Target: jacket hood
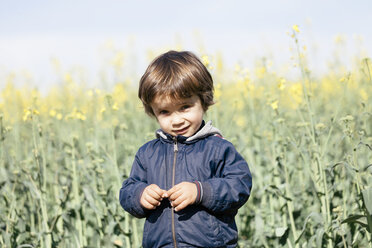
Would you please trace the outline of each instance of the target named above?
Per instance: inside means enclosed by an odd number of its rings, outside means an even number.
[[[220,130],[215,127],[212,126],[212,121],[208,121],[206,124],[203,119],[203,121],[201,127],[195,134],[189,137],[179,136],[176,137],[178,141],[184,142],[187,143],[198,140],[211,135],[217,135],[222,136],[222,134]],[[156,132],[156,137],[168,141],[173,141],[174,137],[160,129],[159,128]]]

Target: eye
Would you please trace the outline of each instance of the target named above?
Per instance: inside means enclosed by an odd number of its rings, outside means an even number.
[[[169,113],[167,110],[161,110],[157,113],[159,113],[159,115],[165,115]]]
[[[188,105],[183,105],[181,108],[181,110],[186,110],[192,106]]]

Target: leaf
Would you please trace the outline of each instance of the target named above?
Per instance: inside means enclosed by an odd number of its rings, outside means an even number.
[[[350,216],[341,222],[341,224],[347,223],[350,224],[358,224],[362,226],[363,227],[368,229],[368,225],[366,216],[364,215],[352,215]]]
[[[351,166],[351,165],[344,161],[340,161],[342,162],[339,162],[335,164],[332,166],[332,170],[334,170],[338,165],[342,165],[347,169],[351,170],[352,171],[359,172],[359,170]]]
[[[283,198],[288,201],[292,201],[292,199],[288,197],[282,192],[281,191],[276,185],[269,185],[269,187],[268,191],[270,191],[274,193],[278,196]],[[271,189],[273,190],[270,190]]]
[[[372,187],[371,187],[369,188],[368,188],[362,191],[362,194],[365,206],[370,216],[371,214],[372,216]]]
[[[85,186],[83,188],[84,195],[89,205],[95,212],[101,216],[103,215],[102,210],[101,212],[99,208],[98,208],[93,196],[93,195],[89,187]]]
[[[311,212],[306,218],[304,222],[303,228],[300,234],[295,242],[297,244],[306,230],[307,224],[309,221],[312,216],[316,224],[318,224],[322,223],[322,218],[320,214],[320,213],[315,212]]]
[[[36,199],[40,199],[41,197],[39,190],[34,186],[35,185],[30,182],[32,181],[24,181],[23,183],[29,190],[29,191],[35,200]]]
[[[17,248],[34,248],[34,246],[30,244],[24,244],[17,246]]]
[[[0,191],[6,183],[6,181],[4,181],[0,183]]]
[[[275,233],[276,237],[282,237],[285,233],[288,228],[289,227],[279,227],[275,228]]]
[[[275,229],[275,233],[276,237],[280,237],[279,242],[283,247],[286,243],[289,235],[289,228],[287,227],[279,227]]]
[[[365,217],[365,215],[351,215],[340,223],[343,223],[341,224],[348,223],[354,223],[359,219]]]
[[[339,121],[348,122],[355,120],[353,119],[355,118],[351,115],[346,115],[348,116],[345,116],[339,119]]]
[[[372,146],[366,143],[360,142],[357,147],[358,148],[362,145],[364,145],[372,151]]]
[[[367,171],[369,167],[372,167],[372,164],[367,165],[364,169],[363,167],[363,171]]]
[[[255,226],[256,234],[261,235],[263,234],[264,230],[264,222],[260,214],[256,214],[255,217]]]
[[[324,230],[325,229],[321,228],[317,230],[316,233],[316,247],[322,247],[324,232]]]

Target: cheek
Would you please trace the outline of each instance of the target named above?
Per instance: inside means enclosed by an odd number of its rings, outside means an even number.
[[[203,113],[201,112],[196,112],[198,113],[194,113],[191,118],[193,122],[201,122],[203,118]]]
[[[157,121],[160,126],[162,129],[166,129],[167,127],[167,123],[170,121],[166,120],[168,119],[163,117],[161,118],[157,118]]]

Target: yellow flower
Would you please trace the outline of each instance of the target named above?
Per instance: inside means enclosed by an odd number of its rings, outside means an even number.
[[[126,92],[127,90],[124,84],[122,83],[117,83],[114,88],[113,92],[112,93],[112,97],[116,104],[125,102],[126,98],[127,98],[127,94]]]
[[[340,121],[346,122],[350,122],[354,120],[354,117],[351,115],[347,115],[345,116],[341,118],[340,117]]]
[[[295,83],[289,87],[289,92],[290,99],[294,100],[292,102],[292,103],[291,107],[295,109],[296,108],[302,103],[303,99],[303,88],[301,83]]]
[[[316,124],[315,128],[318,130],[321,130],[325,128],[326,127],[324,123],[320,123]]]
[[[33,114],[34,115],[38,115],[40,114],[38,110],[34,109],[33,110],[29,108],[28,109],[24,109],[23,121],[27,121],[28,119],[32,119]]]
[[[345,37],[341,34],[339,34],[335,36],[334,39],[334,43],[339,44],[344,44],[345,42]]]
[[[56,116],[56,111],[53,109],[52,108],[49,112],[49,115],[52,117]]]
[[[222,84],[218,83],[215,88],[215,90],[214,95],[216,99],[219,99],[221,97],[222,93],[221,89],[221,85]]]
[[[105,112],[106,110],[105,106],[104,108],[103,106],[102,109],[100,111],[101,114]]]
[[[201,57],[202,61],[202,62],[205,66],[206,67],[210,69],[212,68],[210,64],[210,61],[208,56],[206,55],[204,55]]]
[[[278,100],[276,100],[272,102],[271,105],[272,109],[274,110],[278,109]]]
[[[111,63],[114,67],[119,68],[121,68],[123,66],[124,62],[124,54],[123,52],[119,52],[115,55],[114,59],[112,59]]]
[[[65,116],[65,120],[74,119],[82,120],[82,121],[86,120],[86,117],[84,112],[80,110],[79,110],[75,107],[71,113]],[[58,114],[57,117],[57,119],[62,119],[62,114]]]
[[[112,107],[112,109],[116,111],[117,110],[119,110],[118,104],[115,102]]]
[[[206,68],[207,67],[208,67],[210,63],[209,60],[208,56],[207,55],[203,55],[202,57],[202,61]]]
[[[64,80],[69,83],[73,82],[73,80],[71,74],[67,73],[64,75]]]
[[[281,78],[278,83],[278,85],[277,85],[280,90],[283,90],[285,87],[286,80],[283,78]]]
[[[362,90],[361,88],[359,92],[362,99],[362,100],[367,101],[368,100],[368,96],[367,92],[363,89]]]
[[[293,25],[292,28],[295,32],[299,33],[300,31],[298,25]]]
[[[240,117],[235,118],[235,122],[238,127],[244,127],[246,124],[245,120],[242,116],[238,116]]]
[[[270,69],[273,65],[273,61],[272,60],[268,60],[266,64],[267,68]]]
[[[256,68],[255,73],[258,78],[263,78],[266,72],[266,68],[262,66],[263,67],[260,67]]]
[[[31,110],[29,109],[24,109],[23,121],[26,121],[28,118],[29,120],[29,118],[31,115]]]
[[[244,104],[242,100],[242,99],[238,100],[235,100],[234,103],[236,107],[236,109],[240,111],[244,108]]]
[[[79,112],[75,113],[76,120],[77,119],[79,119],[84,121],[85,119],[86,121],[86,118],[84,114],[80,112]]]

